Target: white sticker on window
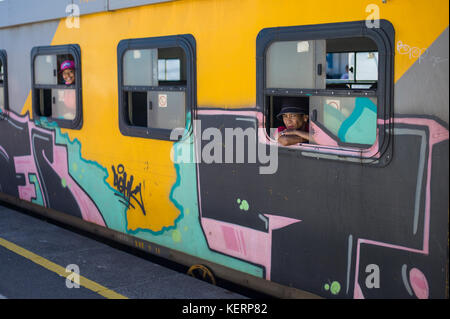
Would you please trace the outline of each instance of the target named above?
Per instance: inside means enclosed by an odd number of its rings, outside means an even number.
[[[307,41],[301,41],[297,43],[297,52],[301,53],[304,52],[308,52],[309,50],[309,42]]]

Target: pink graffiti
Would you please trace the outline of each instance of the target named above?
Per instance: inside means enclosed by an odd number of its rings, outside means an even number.
[[[44,158],[61,179],[66,181],[66,184],[69,188],[77,203],[81,212],[83,220],[85,220],[102,226],[106,226],[98,209],[91,199],[74,180],[69,174],[67,150],[64,146],[57,145],[53,143],[53,163],[50,162],[43,153]],[[31,174],[36,174],[39,185],[39,189],[43,189],[34,158],[34,150],[32,146],[30,149],[31,154],[27,156],[14,157],[16,173],[24,174],[27,177]],[[24,123],[28,126],[28,130],[30,145],[33,145],[31,134],[32,130],[52,135],[54,142],[56,139],[55,132],[51,130],[46,130],[35,125],[34,122],[30,121],[28,113],[22,117],[10,112],[9,114],[10,118],[18,122]],[[36,196],[35,186],[25,177],[25,185],[17,187],[21,199],[29,201]],[[43,205],[46,206],[45,198],[43,198],[44,202]]]
[[[271,269],[272,241],[272,234],[273,230],[279,229],[300,221],[300,220],[268,214],[263,215],[268,218],[268,231],[266,232],[256,230],[246,227],[202,217],[201,222],[207,238],[208,243],[211,249],[224,253],[228,255],[261,265],[265,268],[266,274],[266,279],[270,281]]]
[[[357,297],[359,266],[360,249],[362,244],[367,244],[384,247],[392,249],[402,250],[421,254],[428,255],[429,251],[430,223],[431,180],[432,154],[434,145],[441,142],[449,139],[449,131],[444,127],[435,121],[430,119],[418,118],[394,118],[394,123],[428,127],[429,132],[428,149],[427,159],[428,159],[426,179],[425,202],[425,218],[423,236],[423,248],[417,249],[365,239],[358,239],[357,246],[356,266],[355,277],[354,298]],[[418,299],[419,297],[428,296],[428,285],[425,275],[418,270],[415,270],[410,278],[414,278],[415,284],[411,283]]]
[[[414,268],[410,270],[409,277],[411,285],[416,296],[420,299],[428,299],[429,293],[429,289],[427,280],[425,276],[421,271],[416,268]]]
[[[217,250],[233,256],[264,265],[270,270],[271,231],[265,236],[254,230],[239,226],[219,222],[202,218],[202,227],[210,229],[211,233],[207,233],[208,240]],[[363,244],[381,246],[389,249],[393,249],[428,255],[429,251],[431,190],[431,174],[433,145],[449,139],[449,130],[434,120],[423,118],[392,118],[387,120],[379,119],[377,125],[404,124],[421,127],[428,126],[429,133],[426,176],[425,203],[423,241],[423,246],[419,249],[408,247],[361,238],[357,241],[356,265],[353,297],[360,299],[364,298],[358,279],[360,256],[360,249]],[[378,157],[380,146],[377,133],[377,141],[369,148],[364,150],[348,148],[337,148],[337,143],[316,125],[311,123],[315,144],[302,144],[290,147],[302,150],[312,150],[327,154],[346,156],[356,154],[362,158]],[[211,110],[201,110],[198,114],[207,115],[218,115],[222,114],[253,117],[257,119],[259,132],[259,142],[276,146],[276,141],[269,136],[263,126],[264,118],[262,112],[252,111],[233,111]],[[428,282],[425,275],[415,268],[410,271],[410,279],[414,292],[418,298],[429,298]],[[244,253],[244,246],[248,252],[250,246],[257,251],[261,249],[261,256],[254,256],[254,252]],[[270,271],[267,270],[266,278],[270,280]]]
[[[29,174],[36,174],[37,170],[33,156],[32,154],[27,156],[18,156],[14,157],[14,161],[16,173],[22,174],[26,177],[25,180],[25,186],[18,186],[19,197],[24,200],[30,201],[34,198],[36,198],[35,185],[29,182],[28,178]],[[45,206],[45,198],[43,198],[44,204]],[[39,178],[38,183],[40,184]]]

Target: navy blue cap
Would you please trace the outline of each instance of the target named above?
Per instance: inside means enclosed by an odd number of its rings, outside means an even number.
[[[280,112],[277,116],[278,119],[281,119],[283,114],[289,113],[300,114],[304,114],[308,115],[308,110],[306,107],[302,106],[296,107],[298,106],[285,106],[284,108],[283,106]]]

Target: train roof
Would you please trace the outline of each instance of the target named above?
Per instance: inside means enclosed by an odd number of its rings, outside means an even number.
[[[0,28],[4,28],[19,25],[44,21],[64,18],[70,15],[73,10],[79,10],[79,15],[83,15],[101,12],[110,11],[126,8],[158,3],[173,1],[177,0],[96,0],[92,1],[78,0],[14,0],[0,0]],[[75,12],[72,14],[77,15],[78,13]]]

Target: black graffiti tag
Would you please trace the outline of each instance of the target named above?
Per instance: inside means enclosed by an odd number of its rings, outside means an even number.
[[[119,164],[117,167],[117,173],[116,168],[112,165],[112,170],[114,174],[114,187],[118,190],[120,194],[114,194],[120,197],[126,202],[120,200],[125,206],[135,208],[135,206],[130,202],[133,200],[139,205],[143,214],[146,215],[142,197],[141,186],[141,182],[133,189],[134,176],[132,174],[129,179],[129,181],[123,165]],[[139,198],[136,196],[139,195]]]

